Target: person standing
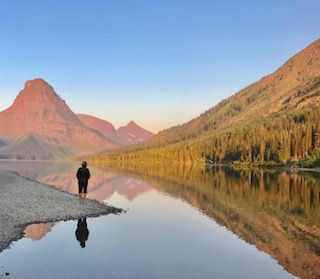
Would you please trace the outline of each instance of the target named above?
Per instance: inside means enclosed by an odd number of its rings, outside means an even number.
[[[81,165],[82,167],[79,168],[76,175],[78,180],[79,191],[80,203],[84,203],[84,202],[86,198],[87,191],[88,181],[90,177],[90,172],[88,168],[87,167],[87,162],[85,161],[83,161]]]

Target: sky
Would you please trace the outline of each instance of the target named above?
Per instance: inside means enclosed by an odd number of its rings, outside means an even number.
[[[125,125],[132,120],[142,127],[153,132],[157,132],[189,121],[250,84],[273,72],[292,56],[316,40],[320,38],[320,0],[271,0],[265,1],[241,0],[100,0],[0,0],[0,111],[10,107],[28,79],[42,78],[47,81],[74,112],[92,115],[110,122],[117,128]]]

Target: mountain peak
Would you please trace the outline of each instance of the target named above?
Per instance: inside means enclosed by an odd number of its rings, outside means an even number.
[[[51,85],[44,80],[40,78],[35,78],[37,79],[27,81],[23,90],[21,90],[11,106],[8,110],[12,113],[21,115],[23,114],[28,115],[33,114],[37,119],[36,115],[48,114],[49,112],[54,113],[63,114],[75,120],[77,118],[66,104],[64,100],[56,93]]]
[[[154,134],[151,132],[144,129],[138,125],[133,121],[131,121],[125,126],[121,126],[117,131],[118,135],[122,138],[122,143],[126,145],[131,144],[139,143],[146,140],[146,139],[151,138]]]
[[[44,80],[40,78],[37,78],[33,80],[28,80],[25,84],[24,89],[20,91],[20,92],[16,98],[13,105],[15,105],[23,103],[31,105],[30,109],[31,108],[34,107],[34,102],[38,102],[42,105],[41,106],[49,100],[51,101],[49,102],[59,103],[60,101],[64,102],[63,101],[54,90],[52,86]]]
[[[47,82],[40,78],[36,78],[33,80],[28,80],[25,84],[25,88],[35,87],[39,87],[48,86],[51,88],[51,87]]]
[[[134,121],[130,121],[127,125],[127,127],[133,127],[138,126]]]

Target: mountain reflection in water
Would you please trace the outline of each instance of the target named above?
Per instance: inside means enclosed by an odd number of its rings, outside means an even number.
[[[144,164],[130,165],[88,164],[93,177],[89,182],[89,198],[100,200],[108,200],[115,192],[131,200],[147,191],[153,187],[160,191],[188,202],[221,225],[233,232],[250,244],[254,244],[258,249],[269,254],[274,258],[291,274],[304,278],[319,278],[320,244],[320,175],[316,173],[295,173],[273,170],[234,170],[226,168],[205,168],[189,165],[156,165]],[[13,169],[22,175],[44,183],[57,186],[73,193],[77,193],[77,184],[75,176],[78,165],[66,162],[62,164],[30,162],[30,170],[18,166],[11,168],[9,163],[1,162],[0,168]]]

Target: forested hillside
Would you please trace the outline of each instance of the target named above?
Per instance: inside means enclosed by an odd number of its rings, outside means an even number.
[[[315,162],[320,154],[320,114],[319,110],[320,102],[320,40],[318,40],[294,56],[272,74],[251,85],[215,106],[190,122],[163,131],[144,143],[119,150],[106,152],[96,155],[90,158],[98,161],[106,160],[177,161],[181,162],[240,163],[272,164],[296,162],[304,160],[311,164]]]

